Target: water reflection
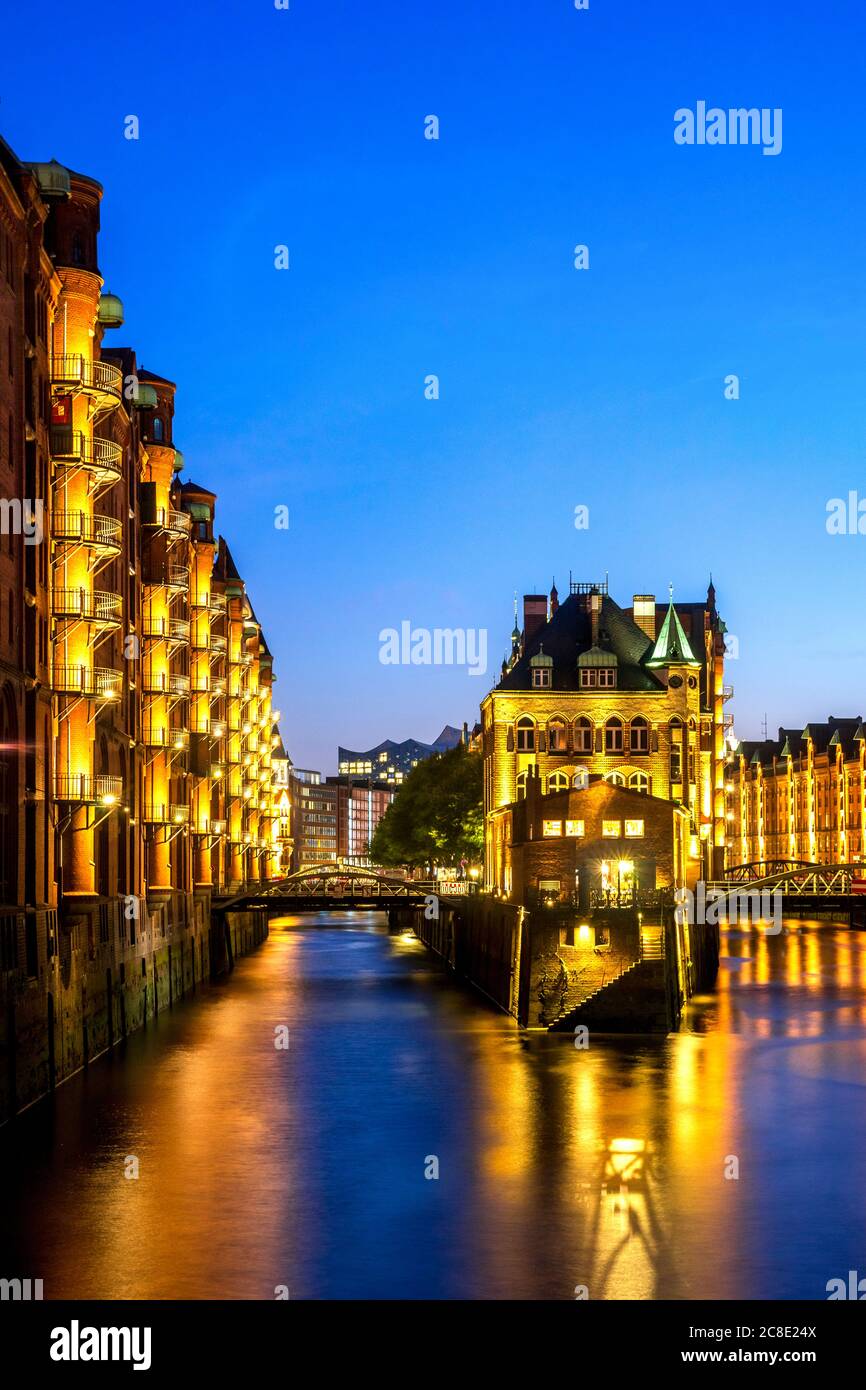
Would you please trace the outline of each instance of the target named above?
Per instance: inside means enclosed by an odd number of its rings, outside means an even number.
[[[581,1286],[594,1298],[822,1298],[827,1280],[863,1265],[866,1230],[866,937],[823,924],[790,929],[777,937],[727,932],[717,991],[693,1002],[681,1033],[666,1039],[594,1039],[581,1051],[562,1035],[527,1034],[446,977],[414,938],[389,935],[383,918],[359,913],[338,922],[307,918],[278,922],[260,952],[240,962],[233,977],[180,1006],[28,1114],[3,1136],[4,1190],[22,1198],[2,1215],[3,1273],[44,1278],[46,1297],[273,1298],[276,1285],[288,1285],[292,1297],[572,1298]],[[274,1048],[275,1029],[290,1028],[289,1050]],[[140,1178],[124,1178],[124,1161],[138,1157]],[[431,1157],[438,1159],[439,1180],[425,1179]]]

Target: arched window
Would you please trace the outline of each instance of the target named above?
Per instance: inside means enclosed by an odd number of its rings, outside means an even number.
[[[158,416],[155,416],[152,422],[152,438],[154,442],[162,442],[164,438],[164,427],[162,419]]]
[[[604,779],[608,784],[619,787],[624,787],[626,783],[625,775],[617,771],[606,773]]]
[[[592,726],[590,720],[584,717],[580,717],[575,723],[574,730],[574,737],[575,741],[574,746],[576,752],[587,754],[592,752]]]
[[[518,774],[516,781],[517,798],[521,799],[526,796],[527,788],[527,783],[528,773],[525,771]]]
[[[645,753],[649,751],[649,727],[647,722],[643,717],[639,716],[631,721],[630,730],[630,751],[637,753]]]
[[[547,787],[548,792],[557,792],[567,790],[569,785],[568,775],[560,770],[548,776]]]
[[[516,746],[518,752],[531,752],[535,750],[535,723],[529,716],[525,716],[517,721],[517,733]]]
[[[631,774],[628,780],[628,787],[643,794],[649,794],[649,778],[646,773],[639,771]]]
[[[575,770],[572,779],[572,784],[575,789],[580,790],[586,789],[589,784],[589,775],[587,767],[580,767]]]
[[[621,753],[623,749],[623,725],[621,720],[614,716],[608,720],[605,726],[605,753]]]
[[[557,718],[550,721],[548,728],[548,749],[550,753],[563,753],[567,751],[567,728],[565,722],[561,719]]]

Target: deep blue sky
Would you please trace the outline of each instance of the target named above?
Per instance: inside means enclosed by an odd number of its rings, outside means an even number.
[[[489,628],[491,677],[509,641],[513,593],[610,575],[611,594],[625,604],[636,590],[700,598],[712,567],[721,609],[741,653],[730,666],[738,733],[756,737],[764,711],[773,726],[866,711],[863,581],[866,537],[826,535],[826,500],[865,487],[866,326],[863,247],[866,8],[859,3],[734,0],[716,6],[600,0],[578,13],[570,0],[294,0],[286,13],[266,1],[156,3],[76,16],[66,3],[10,7],[4,18],[0,130],[22,159],[58,159],[104,183],[101,271],[126,305],[126,324],[110,341],[130,341],[145,366],[178,381],[176,437],[189,477],[219,493],[218,514],[274,651],[285,740],[297,763],[334,771],[336,743],[363,749],[387,736],[432,739],[444,723],[474,719],[489,682],[453,669],[380,666],[378,631],[408,618],[415,626]],[[677,147],[672,113],[697,103],[783,108],[783,152],[768,158],[756,147]],[[574,244],[590,245],[590,272],[572,268]],[[275,244],[290,246],[290,271],[273,269]],[[123,118],[139,115],[141,140],[124,140]],[[424,400],[426,374],[440,375],[441,399]],[[741,399],[724,400],[726,374],[740,375]],[[423,139],[424,116],[441,119],[439,142]],[[590,506],[590,531],[574,530],[574,507]],[[290,530],[273,528],[274,506],[289,505]]]

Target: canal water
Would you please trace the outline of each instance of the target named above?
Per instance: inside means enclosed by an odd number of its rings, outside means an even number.
[[[340,918],[295,918],[273,923],[269,939],[226,980],[184,1001],[0,1134],[2,1276],[43,1278],[45,1298],[272,1298],[281,1286],[291,1298],[572,1298],[583,1288],[591,1299],[826,1298],[827,1280],[866,1270],[866,936],[827,924],[791,925],[778,937],[732,932],[725,936],[718,989],[692,1004],[681,1032],[668,1038],[596,1039],[579,1051],[568,1036],[528,1034],[447,976],[414,938],[390,935],[383,917],[361,913]]]

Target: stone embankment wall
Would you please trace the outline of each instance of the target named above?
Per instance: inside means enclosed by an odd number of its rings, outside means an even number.
[[[649,929],[634,910],[598,910],[579,920],[573,910],[527,909],[481,895],[457,899],[438,898],[434,910],[408,907],[392,910],[392,921],[410,929],[461,978],[478,989],[527,1029],[568,1029],[583,1020],[582,1010],[599,1032],[667,1032],[678,1025],[683,1005],[693,994],[712,987],[718,968],[718,928],[690,926],[688,942],[670,914]],[[654,954],[647,958],[647,936],[653,938]]]
[[[0,1124],[29,1106],[128,1035],[207,981],[231,968],[235,959],[255,948],[267,936],[267,919],[263,912],[212,913],[208,894],[187,898],[180,894],[143,906],[140,918],[127,919],[119,902],[106,904],[103,913],[67,914],[65,923],[57,926],[49,955],[39,961],[35,978],[8,971],[0,980],[3,998],[0,1016]]]

